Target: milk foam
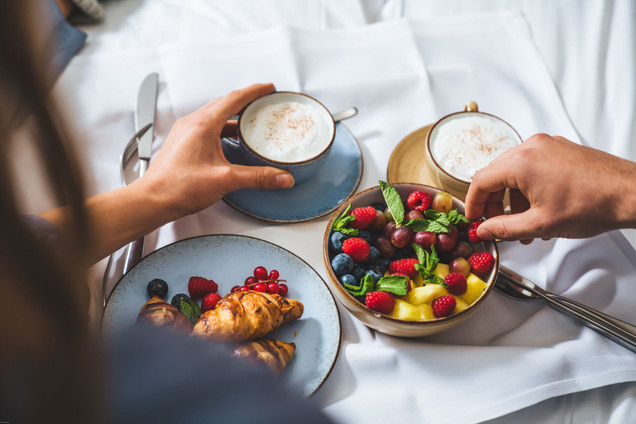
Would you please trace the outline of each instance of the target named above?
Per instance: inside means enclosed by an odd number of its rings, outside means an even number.
[[[451,119],[438,125],[434,139],[431,139],[431,151],[434,158],[441,167],[450,174],[464,181],[470,181],[477,171],[485,167],[495,158],[505,151],[519,144],[519,137],[507,125],[493,118],[486,116],[473,115]]]
[[[247,117],[247,123],[242,125],[241,129],[245,140],[251,148],[261,155],[273,160],[281,162],[297,162],[307,160],[321,153],[330,143],[332,134],[331,125],[327,120],[323,113],[310,105],[290,101],[266,105]]]

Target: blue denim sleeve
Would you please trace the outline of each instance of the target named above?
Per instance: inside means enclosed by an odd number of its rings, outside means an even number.
[[[86,43],[87,34],[72,25],[66,20],[57,4],[56,0],[45,0],[46,6],[45,10],[47,17],[51,22],[51,28],[52,32],[51,37],[46,38],[52,40],[50,48],[54,51],[50,52],[51,60],[51,72],[53,79],[56,79],[66,67],[73,57],[82,47]]]

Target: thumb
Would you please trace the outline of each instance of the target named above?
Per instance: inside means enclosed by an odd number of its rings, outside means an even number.
[[[228,186],[230,192],[231,191],[248,188],[259,189],[282,189],[291,188],[294,184],[294,178],[286,171],[272,167],[234,165],[233,168],[233,177]]]
[[[477,228],[477,235],[484,240],[500,239],[501,240],[529,240],[541,235],[537,233],[537,221],[533,210],[530,209],[522,213],[507,215],[499,215],[486,220]]]

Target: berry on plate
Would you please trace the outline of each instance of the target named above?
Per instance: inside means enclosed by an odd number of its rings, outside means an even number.
[[[181,307],[180,306],[181,301],[189,302],[190,298],[189,296],[183,293],[178,293],[173,296],[171,300],[171,305],[177,308]]]
[[[456,272],[451,272],[444,277],[444,282],[447,286],[448,292],[454,295],[461,295],[465,293],[467,289],[467,281],[465,277],[462,273]]]
[[[451,295],[445,295],[435,299],[431,302],[431,306],[433,311],[434,316],[437,318],[445,317],[450,315],[454,312],[456,305],[456,299]]]
[[[222,297],[219,294],[215,293],[208,293],[203,299],[201,305],[201,311],[204,312],[215,308],[216,305]]]
[[[163,279],[155,278],[148,283],[147,288],[147,292],[150,297],[157,296],[164,299],[167,294],[168,290],[168,285]]]
[[[418,273],[414,266],[414,265],[418,263],[418,260],[413,258],[407,258],[405,259],[401,259],[391,262],[389,266],[389,274],[399,274],[408,276],[410,278],[415,278]]]
[[[368,257],[370,253],[370,247],[368,243],[363,238],[357,237],[353,237],[344,241],[342,248],[343,252],[349,255],[354,261],[359,262],[365,261]]]
[[[391,313],[394,307],[395,303],[395,299],[390,293],[383,291],[375,291],[366,294],[365,301],[366,306],[373,310],[386,314]]]
[[[360,207],[352,209],[349,214],[355,218],[350,224],[351,228],[358,229],[358,230],[367,228],[375,221],[376,217],[376,209],[371,206],[366,207]]]
[[[188,282],[188,290],[190,297],[195,299],[203,297],[209,293],[216,293],[218,290],[218,285],[212,280],[207,279],[203,277],[197,276],[191,276]]]
[[[468,258],[468,262],[469,262],[474,273],[480,276],[487,274],[491,270],[493,266],[495,261],[493,255],[489,252],[475,252]]]

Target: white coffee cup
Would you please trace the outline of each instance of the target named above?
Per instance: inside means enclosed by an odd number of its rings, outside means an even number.
[[[330,151],[335,138],[335,125],[333,117],[327,108],[314,98],[302,93],[281,91],[275,92],[255,100],[249,104],[241,111],[238,121],[238,138],[243,156],[249,165],[271,166],[287,170],[294,178],[296,185],[310,178],[322,166]]]
[[[474,102],[468,102],[464,111],[450,114],[440,119],[431,127],[426,140],[427,158],[430,166],[441,188],[459,197],[464,199],[472,178],[476,171],[486,166],[495,158],[505,151],[521,143],[522,139],[512,126],[497,116],[478,111],[478,105]]]

